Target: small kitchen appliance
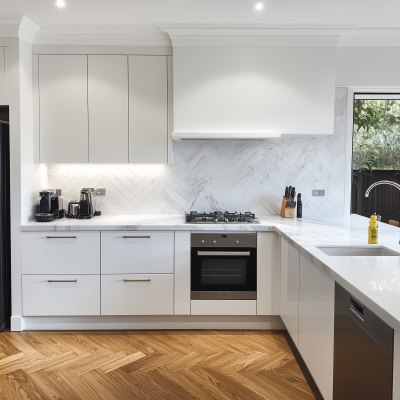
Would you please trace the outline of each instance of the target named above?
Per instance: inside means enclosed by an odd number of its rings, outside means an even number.
[[[257,233],[228,233],[224,234],[204,233],[191,233],[191,300],[252,300],[257,299]]]
[[[255,215],[250,212],[245,212],[244,214],[235,212],[231,213],[227,211],[223,212],[219,211],[215,211],[210,213],[199,213],[195,211],[191,211],[190,213],[186,215],[186,223],[217,223],[221,224],[226,223],[230,223],[234,224],[241,223],[245,224],[248,223],[257,223],[259,222]]]
[[[76,201],[72,202],[70,202],[68,206],[68,217],[71,218],[78,218],[80,213],[79,211],[79,207],[80,203]]]
[[[95,189],[91,188],[85,188],[81,190],[81,192],[79,206],[79,217],[77,218],[84,219],[89,219],[95,216],[95,201],[96,193]]]
[[[54,193],[53,191],[49,190],[44,190],[39,192],[39,213],[44,214],[46,214],[51,213],[52,203],[52,197]]]
[[[39,192],[39,213],[35,214],[36,221],[41,222],[49,222],[53,221],[55,217],[58,218],[59,211],[58,210],[58,196],[51,190],[46,189]]]

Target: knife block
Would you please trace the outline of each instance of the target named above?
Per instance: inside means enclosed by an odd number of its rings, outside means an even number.
[[[285,218],[294,218],[294,216],[295,208],[287,208],[286,205],[287,201],[293,201],[293,199],[289,197],[283,197],[282,202],[280,215]]]

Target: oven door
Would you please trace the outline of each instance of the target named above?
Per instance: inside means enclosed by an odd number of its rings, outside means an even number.
[[[257,281],[257,252],[256,248],[191,248],[191,300],[200,299],[256,299]]]

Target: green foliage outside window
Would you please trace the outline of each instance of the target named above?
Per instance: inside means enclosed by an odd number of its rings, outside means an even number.
[[[386,170],[400,170],[400,100],[354,100],[354,107],[353,149],[353,170],[358,170],[365,175],[371,175],[373,169]]]

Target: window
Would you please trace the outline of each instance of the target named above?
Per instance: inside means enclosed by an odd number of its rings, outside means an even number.
[[[353,144],[351,213],[369,217],[374,213],[381,215],[382,221],[387,223],[391,220],[400,221],[400,190],[393,186],[385,184],[378,185],[371,190],[369,197],[365,197],[366,190],[374,183],[381,181],[391,181],[400,184],[400,94],[372,94],[360,93],[354,95]]]

